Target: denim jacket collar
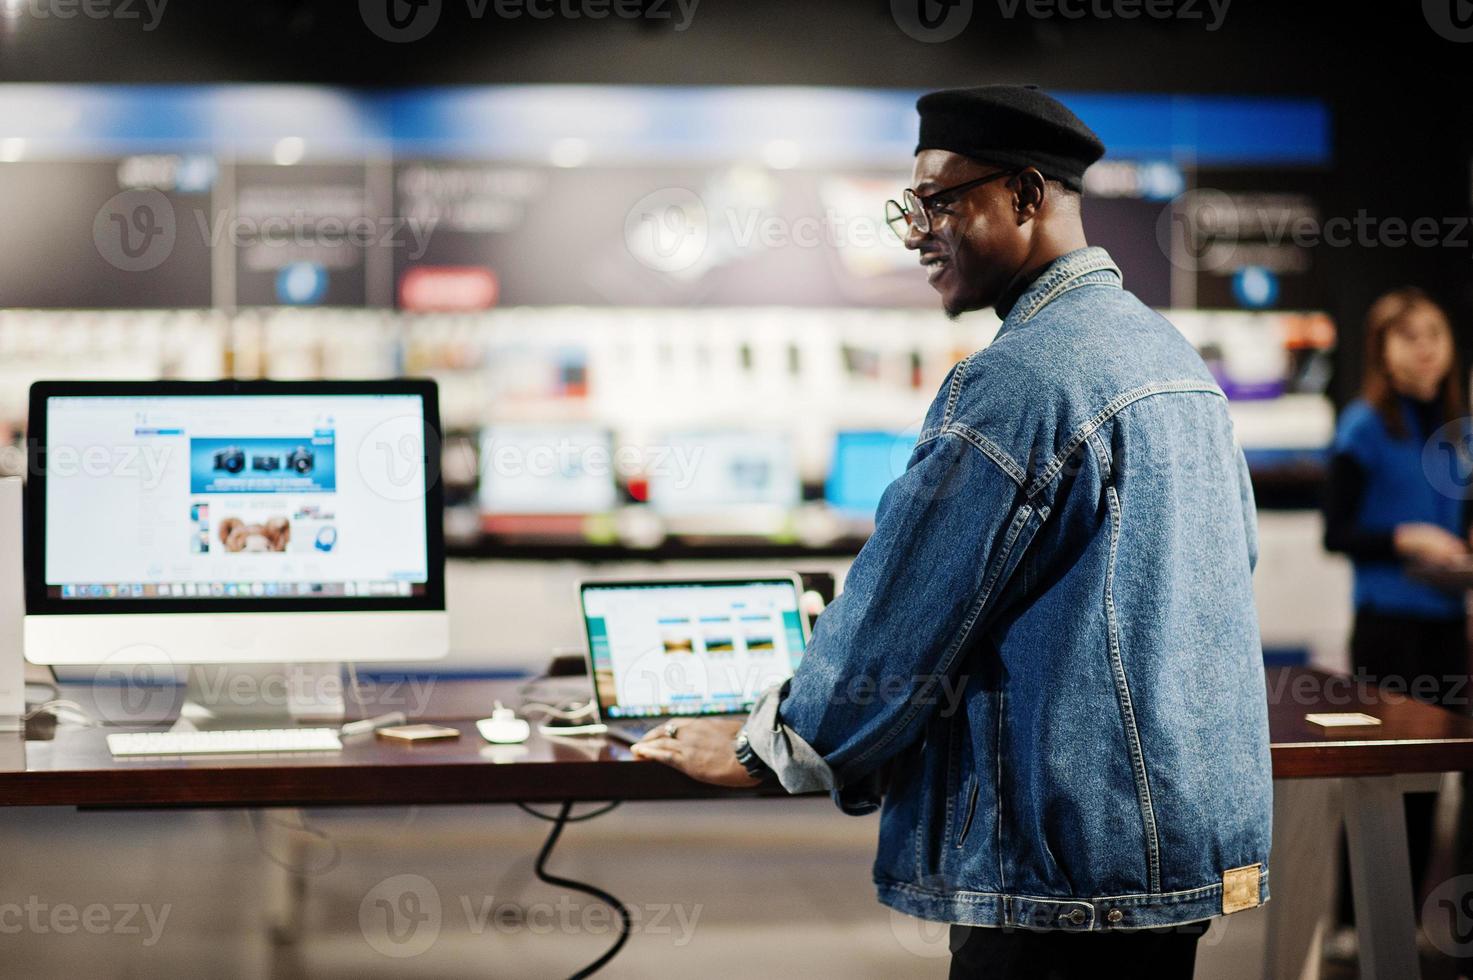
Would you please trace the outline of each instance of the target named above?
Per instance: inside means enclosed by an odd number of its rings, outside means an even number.
[[[1003,322],[998,334],[1000,336],[1012,328],[1027,322],[1047,303],[1066,291],[1080,285],[1099,284],[1119,289],[1124,287],[1122,274],[1104,248],[1087,246],[1059,256],[1040,274],[1009,309],[999,309],[995,311]]]

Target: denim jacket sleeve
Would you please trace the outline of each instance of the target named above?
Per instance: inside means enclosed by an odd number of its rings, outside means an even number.
[[[810,645],[794,677],[760,696],[746,727],[753,749],[790,792],[829,790],[845,812],[866,813],[878,804],[877,775],[881,764],[918,738],[933,711],[956,701],[961,654],[971,633],[980,629],[1026,543],[1021,532],[1037,530],[1017,480],[974,444],[968,430],[945,428],[919,444],[906,471],[887,488],[879,507],[875,532],[854,561],[841,594],[818,619]]]
[[[1237,447],[1236,453],[1240,495],[1242,502],[1245,533],[1247,544],[1250,571],[1255,570],[1258,558],[1258,540],[1256,510],[1256,503],[1249,470],[1244,452],[1241,447]]]

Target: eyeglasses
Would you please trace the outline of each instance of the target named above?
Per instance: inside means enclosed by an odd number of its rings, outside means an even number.
[[[1003,170],[937,191],[923,197],[910,188],[903,190],[900,202],[892,199],[886,201],[886,223],[897,237],[904,240],[909,226],[913,225],[922,234],[930,233],[932,223],[932,208],[953,201],[965,192],[1002,177],[1011,177],[1020,171],[1014,170]]]

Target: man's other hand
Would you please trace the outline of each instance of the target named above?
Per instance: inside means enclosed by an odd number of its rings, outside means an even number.
[[[744,723],[741,719],[690,718],[673,720],[670,725],[655,728],[632,747],[635,757],[662,762],[699,781],[727,787],[750,787],[758,784],[736,759],[733,742]],[[674,737],[666,732],[671,725],[675,731]]]

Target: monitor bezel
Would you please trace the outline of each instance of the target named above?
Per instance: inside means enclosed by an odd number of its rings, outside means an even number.
[[[578,583],[579,616],[582,622],[584,641],[584,658],[593,698],[592,702],[596,716],[602,722],[620,723],[641,718],[658,716],[621,716],[614,718],[605,717],[592,651],[592,638],[585,601],[589,589],[660,587],[721,586],[768,584],[783,582],[792,585],[796,597],[805,656],[812,639],[812,630],[802,604],[804,591],[800,574],[794,571],[778,571],[769,573],[660,578],[650,577],[620,579],[614,578],[583,580]],[[703,707],[702,711],[683,713],[679,717],[693,717],[729,715],[730,711]],[[756,698],[743,702],[743,711],[750,711]]]
[[[161,381],[38,381],[30,387],[28,429],[26,437],[27,478],[24,496],[24,543],[26,615],[152,615],[174,613],[214,613],[440,611],[445,610],[443,496],[440,468],[441,430],[436,382],[426,379],[388,379],[384,380],[283,381],[279,380]],[[424,500],[428,573],[424,594],[415,596],[327,597],[147,598],[65,598],[46,595],[45,556],[47,479],[43,460],[47,445],[47,402],[54,397],[140,397],[285,396],[398,395],[419,396],[423,405],[426,490]]]

